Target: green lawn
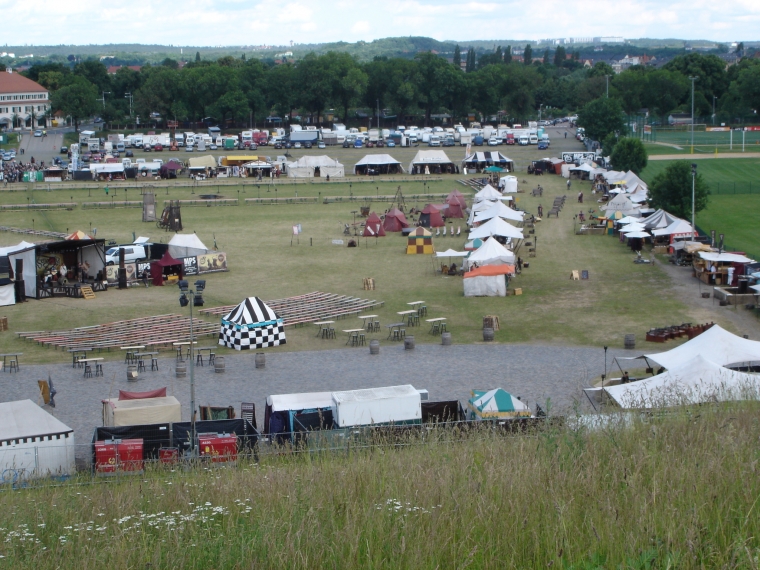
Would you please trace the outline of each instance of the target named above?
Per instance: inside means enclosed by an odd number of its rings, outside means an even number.
[[[208,246],[216,245],[228,254],[230,273],[209,275],[206,293],[207,306],[238,303],[245,296],[256,295],[266,300],[318,290],[385,301],[379,312],[382,323],[394,322],[410,301],[425,300],[432,316],[446,316],[456,343],[481,341],[482,318],[486,315],[499,315],[502,325],[496,340],[506,342],[552,342],[582,345],[622,342],[624,333],[643,333],[650,327],[690,321],[688,308],[668,292],[668,278],[659,268],[632,264],[633,255],[615,238],[606,236],[575,236],[573,216],[582,208],[571,197],[559,218],[545,219],[536,226],[538,257],[529,259],[525,248],[518,253],[531,265],[510,285],[522,288],[523,295],[503,298],[463,298],[461,277],[442,277],[433,271],[439,263],[429,256],[405,255],[405,240],[397,234],[378,239],[361,239],[359,249],[333,245],[332,240],[342,238],[343,224],[353,222],[353,212],[376,195],[393,194],[399,184],[406,195],[418,194],[418,199],[407,199],[407,208],[443,200],[426,198],[425,193],[444,193],[461,186],[453,178],[431,183],[396,181],[362,183],[279,185],[278,196],[344,196],[347,202],[268,206],[244,204],[245,197],[272,196],[275,192],[253,185],[206,188],[174,187],[159,190],[158,200],[194,197],[209,190],[230,198],[240,198],[240,206],[186,207],[181,211],[186,232],[195,231]],[[97,228],[97,236],[129,243],[133,234],[149,236],[157,241],[168,241],[171,235],[157,229],[154,223],[142,223],[140,208],[81,209],[89,202],[108,200],[103,189],[92,191],[78,189],[26,192],[0,192],[0,203],[49,202],[77,202],[72,210],[0,212],[0,225],[41,228],[64,232]],[[180,311],[174,287],[102,292],[95,301],[68,299],[34,301],[6,309],[12,331],[71,328],[139,316]],[[548,208],[554,196],[566,193],[565,180],[554,175],[520,181],[525,190],[540,180],[546,192],[542,199],[519,193],[518,204],[534,213],[539,203]],[[63,358],[59,352],[39,348],[10,334],[0,337],[0,351],[23,351],[27,362]],[[311,328],[289,329],[289,343],[280,350],[298,350],[336,347],[336,343],[315,339]],[[463,248],[464,235],[458,238],[433,238],[436,249]],[[15,243],[30,236],[0,232],[0,245]],[[589,269],[590,280],[572,282],[570,275],[572,270]],[[363,277],[375,277],[378,290],[368,293],[361,288]],[[291,227],[299,222],[303,227],[300,243],[291,245]],[[421,329],[415,333],[418,342],[438,342]],[[371,208],[381,213],[390,205],[376,201]],[[126,192],[131,200],[140,199],[134,187]],[[124,191],[111,189],[110,193],[123,200]],[[349,318],[344,328],[353,328]],[[357,201],[347,201],[352,193]]]
[[[727,159],[704,160],[697,161],[698,171],[710,188],[712,194],[751,193],[760,194],[760,159],[754,158],[725,158]],[[665,170],[672,161],[662,160],[664,161],[650,161],[640,176],[650,184],[656,175]],[[689,156],[685,155],[683,159],[689,161]]]
[[[699,213],[696,220],[698,226],[704,231],[716,230],[716,234],[725,233],[725,245],[732,250],[745,251],[751,258],[760,259],[760,236],[757,230],[757,214],[760,210],[760,194],[754,195],[725,195],[711,196],[707,209]]]

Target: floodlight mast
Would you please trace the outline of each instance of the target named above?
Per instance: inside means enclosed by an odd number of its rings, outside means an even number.
[[[179,298],[180,307],[190,306],[190,339],[188,352],[190,363],[190,396],[191,418],[191,457],[197,457],[196,439],[195,390],[194,371],[195,367],[194,356],[193,306],[203,306],[204,304],[202,293],[205,288],[205,280],[197,280],[195,283],[195,291],[189,289],[188,280],[179,280],[178,284],[181,294]]]

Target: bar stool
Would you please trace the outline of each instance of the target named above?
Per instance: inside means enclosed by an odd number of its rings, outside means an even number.
[[[381,321],[377,320],[375,321],[374,322],[374,328],[373,332],[380,332],[380,322]]]
[[[158,360],[156,356],[152,356],[151,361],[151,368],[152,372],[154,370],[158,371]]]
[[[179,362],[183,360],[182,357],[182,346],[177,346],[176,349],[176,361]]]
[[[418,315],[421,316],[427,316],[427,306],[425,305],[423,305],[419,307],[418,311]]]
[[[210,353],[209,356],[208,362],[209,366],[213,365],[215,362],[215,353]]]
[[[95,376],[103,376],[103,368],[101,363],[96,363],[96,369]]]
[[[400,340],[401,338],[401,336],[400,329],[393,329],[392,334],[392,340]]]
[[[125,354],[125,359],[124,363],[126,364],[130,364],[132,363],[134,358],[133,353],[133,351],[129,350],[127,350]]]
[[[85,364],[84,373],[84,377],[92,377],[92,368],[90,364],[88,363]]]
[[[202,353],[200,351],[196,356],[196,366],[200,366],[202,367],[204,366]]]
[[[420,318],[418,314],[410,314],[408,320],[409,327],[410,326],[418,326],[420,322]]]
[[[186,359],[189,359],[191,356],[191,350],[190,346],[188,346],[186,352]]]
[[[431,330],[431,334],[439,334],[440,332],[440,327],[439,323],[435,322],[437,323],[433,323]]]
[[[358,338],[358,345],[365,345],[366,343],[366,337],[364,333],[359,333]]]
[[[143,359],[141,357],[138,361],[138,372],[143,371],[143,372],[146,371],[145,363]]]
[[[443,321],[440,325],[440,333],[448,332],[447,331],[447,324],[444,322]]]
[[[18,372],[19,370],[18,357],[15,356],[10,358],[9,365],[9,372]]]
[[[335,339],[336,337],[336,332],[334,327],[329,327],[327,330],[327,338],[330,338]]]
[[[399,333],[400,339],[401,339],[405,338],[406,334],[406,329],[404,328],[399,328]]]

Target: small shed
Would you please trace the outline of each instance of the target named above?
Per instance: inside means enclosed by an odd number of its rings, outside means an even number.
[[[132,399],[109,398],[102,400],[103,408],[103,425],[107,427],[147,425],[153,424],[179,422],[181,421],[181,407],[179,401],[173,396],[159,397]]]
[[[434,250],[432,240],[432,235],[429,230],[423,227],[419,227],[409,233],[406,254],[433,254]]]
[[[0,403],[0,472],[4,481],[8,482],[52,476],[71,475],[75,473],[75,445],[74,430],[31,401],[27,399]]]
[[[183,272],[184,266],[183,262],[172,257],[167,250],[164,254],[161,259],[151,262],[150,267],[150,274],[153,285],[158,286],[163,286],[165,275],[172,274],[177,274],[180,280],[183,276]]]

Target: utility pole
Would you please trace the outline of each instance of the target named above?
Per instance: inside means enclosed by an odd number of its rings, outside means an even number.
[[[100,99],[96,99],[96,101],[101,101],[103,104],[103,108],[105,111],[105,95],[107,94],[111,94],[111,92],[102,92],[102,98]]]
[[[692,241],[694,241],[696,236],[695,215],[695,179],[697,171],[697,164],[693,162],[691,166],[692,176]]]
[[[132,109],[133,101],[133,97],[132,93],[125,93],[125,96],[123,96],[129,100],[130,118],[132,115]]]
[[[717,97],[718,96],[713,95],[713,106],[712,119],[713,127],[715,124],[715,115],[716,117],[715,108],[715,104]]]
[[[377,110],[377,127],[379,131],[380,129],[380,116],[379,99],[376,100]]]
[[[692,84],[691,111],[691,154],[695,153],[694,152],[694,86],[695,82],[700,77],[696,76],[689,76],[689,80],[690,80]]]

